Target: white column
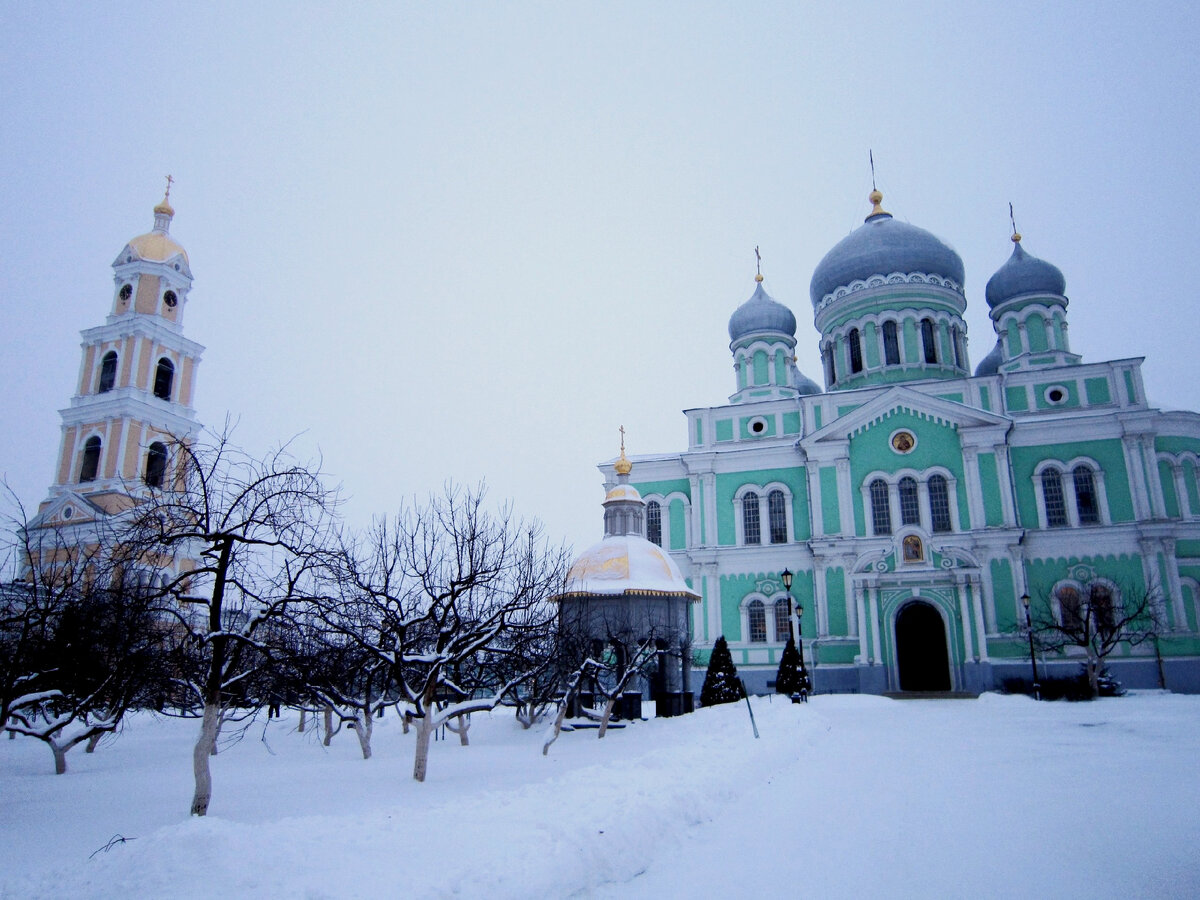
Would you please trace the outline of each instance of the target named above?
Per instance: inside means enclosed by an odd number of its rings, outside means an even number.
[[[1183,467],[1181,463],[1172,463],[1172,469],[1173,479],[1179,507],[1180,517],[1184,519],[1190,518],[1193,514],[1190,498],[1187,490]]]
[[[690,517],[690,538],[688,546],[698,548],[704,545],[700,538],[702,534],[701,511],[705,505],[701,498],[701,480],[698,475],[692,474],[688,476],[691,499],[688,510]]]
[[[809,459],[806,466],[806,472],[809,489],[809,512],[812,537],[824,537],[823,505],[820,486],[819,465],[816,461]]]
[[[859,651],[860,658],[864,663],[870,659],[868,647],[868,636],[866,624],[865,601],[865,595],[871,588],[864,584],[855,588],[855,598],[858,623]]]
[[[984,527],[986,522],[978,463],[978,450],[973,447],[963,447],[965,477],[971,529],[980,529]],[[952,508],[956,508],[958,504],[953,504]]]
[[[814,603],[816,607],[816,613],[818,621],[818,637],[827,635],[828,631],[822,631],[822,623],[828,623],[828,608],[824,564],[814,560],[813,579]]]
[[[837,460],[836,466],[838,489],[838,499],[841,521],[840,533],[847,536],[854,535],[854,521],[853,500],[851,494],[851,483],[850,462],[847,456]]]
[[[1164,518],[1166,514],[1165,500],[1163,492],[1156,451],[1154,445],[1154,436],[1150,434],[1142,434],[1141,439],[1142,454],[1145,460],[1147,475],[1149,482],[1151,504],[1155,518]]]
[[[961,625],[964,643],[964,662],[971,660],[978,662],[979,658],[974,649],[974,642],[972,634],[972,620],[965,581],[959,580],[956,585],[959,596]]]
[[[1016,517],[1014,505],[1015,490],[1009,457],[1009,447],[1005,444],[997,444],[994,449],[996,461],[1003,522],[1006,527],[1016,527]]]
[[[1151,518],[1151,510],[1148,495],[1144,469],[1136,435],[1127,434],[1122,437],[1122,446],[1129,478],[1136,520]]]
[[[872,663],[882,663],[881,634],[882,624],[880,620],[878,598],[879,590],[877,587],[870,592],[870,616],[873,642],[873,652]]]
[[[717,516],[715,482],[715,475],[711,473],[704,473],[701,477],[701,487],[704,499],[704,513],[706,541],[705,546],[713,547],[718,545],[719,539],[717,528]]]

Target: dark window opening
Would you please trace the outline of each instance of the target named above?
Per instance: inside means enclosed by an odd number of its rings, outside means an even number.
[[[883,337],[885,364],[890,365],[898,365],[900,361],[898,342],[897,325],[895,321],[887,321],[883,323]]]
[[[784,643],[792,636],[790,617],[790,602],[785,596],[775,601],[774,608],[775,642]]]
[[[172,391],[175,368],[170,359],[162,358],[158,363],[156,370],[153,395],[161,399],[170,400]]]
[[[101,437],[93,436],[86,441],[85,445],[79,479],[80,482],[90,482],[96,479],[98,472],[102,446]]]
[[[930,500],[931,526],[933,532],[948,532],[952,530],[952,526],[947,482],[944,476],[934,475],[928,479],[928,487]]]
[[[742,499],[744,544],[761,544],[759,500],[758,494],[754,492],[749,492]]]
[[[859,331],[855,328],[850,331],[848,336],[850,357],[850,368],[852,373],[856,373],[862,371],[863,365],[861,345],[861,340]]]
[[[1079,523],[1082,525],[1099,524],[1099,511],[1092,469],[1084,465],[1080,465],[1075,467],[1072,473]]]
[[[662,532],[661,505],[655,501],[650,501],[647,505],[647,511],[646,515],[647,525],[647,538],[650,542],[660,546],[662,545]]]
[[[899,495],[902,526],[916,525],[920,523],[918,496],[918,486],[916,480],[910,477],[903,477],[899,483]]]
[[[921,334],[924,358],[925,363],[930,364],[936,364],[938,360],[935,335],[935,328],[933,320],[926,318],[921,321]]]
[[[1064,497],[1061,473],[1057,468],[1050,467],[1044,470],[1041,475],[1047,523],[1047,527],[1064,527],[1068,525],[1068,521]]]
[[[869,490],[872,512],[873,533],[877,535],[892,534],[888,485],[881,479],[877,479],[871,483]]]
[[[774,490],[769,493],[768,498],[769,535],[771,543],[787,543],[786,502],[783,492],[779,490]]]
[[[167,453],[165,445],[159,442],[151,443],[147,456],[144,480],[149,487],[162,488],[166,469]]]
[[[761,601],[756,599],[748,603],[749,640],[753,643],[765,643],[767,639],[765,607]]]
[[[97,390],[98,393],[104,393],[113,390],[117,374],[118,356],[115,351],[110,351],[104,355],[101,365],[99,382]]]

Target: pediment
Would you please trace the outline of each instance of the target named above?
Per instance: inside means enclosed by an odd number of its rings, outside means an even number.
[[[831,422],[802,440],[802,445],[809,446],[848,440],[898,413],[910,415],[956,430],[975,428],[1006,428],[1012,423],[1009,418],[974,407],[918,392],[901,385],[889,389],[871,400]]]
[[[67,528],[94,521],[108,516],[107,512],[83,495],[72,490],[66,490],[46,502],[28,524],[28,529],[55,528]]]

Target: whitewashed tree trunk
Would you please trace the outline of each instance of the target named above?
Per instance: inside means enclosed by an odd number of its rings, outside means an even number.
[[[88,741],[85,750],[85,752],[89,754],[93,753],[102,737],[102,733],[95,733]]]
[[[370,759],[372,754],[371,745],[371,740],[373,728],[373,718],[368,707],[365,715],[357,715],[355,721],[355,729],[360,745],[360,747],[364,760]]]
[[[215,754],[216,742],[220,724],[220,707],[216,704],[205,704],[201,730],[193,752],[193,763],[195,783],[195,791],[191,808],[191,815],[205,816],[211,799],[212,785],[211,772],[209,766],[209,756]]]
[[[332,717],[333,712],[332,707],[327,705],[324,709],[323,715],[324,731],[323,745],[327,747],[330,745],[333,734]]]
[[[455,721],[459,724],[452,724],[451,720],[445,723],[448,729],[459,736],[461,746],[469,746],[469,741],[468,732],[470,725],[469,716],[458,716]]]
[[[418,724],[416,736],[413,778],[419,782],[425,781],[430,743],[435,728],[433,712],[427,711],[424,717],[418,720]]]
[[[306,720],[307,710],[301,708],[298,729],[298,733],[304,733],[306,728]]]
[[[65,774],[67,769],[66,760],[66,749],[53,741],[48,741],[49,745],[52,751],[55,764],[55,770],[56,774]]]
[[[616,703],[617,697],[614,691],[614,695],[609,698],[604,707],[598,732],[598,739],[602,739],[605,735],[607,730],[612,713]]]

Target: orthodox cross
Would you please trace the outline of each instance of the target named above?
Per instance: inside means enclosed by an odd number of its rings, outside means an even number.
[[[625,448],[624,445],[625,430],[622,424],[619,429],[621,435],[620,442],[620,450],[622,455],[624,455]]]
[[[1012,202],[1009,203],[1010,221],[1012,225],[1012,230],[1013,234],[1017,234]]]
[[[168,199],[170,190],[174,180],[172,176],[169,173],[166,177],[166,182],[167,182],[165,194],[163,199]]]
[[[869,150],[869,158],[872,177],[872,187],[873,191],[877,190],[875,173],[875,169],[873,159],[873,150]]]
[[[759,248],[756,244],[755,250],[756,260],[756,274],[761,276],[761,256],[759,252]]]

